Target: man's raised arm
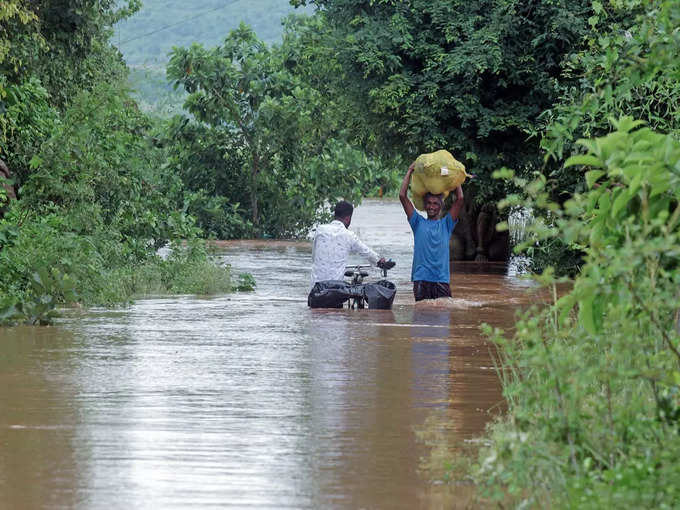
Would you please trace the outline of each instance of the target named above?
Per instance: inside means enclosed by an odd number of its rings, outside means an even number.
[[[414,206],[410,199],[408,198],[407,194],[408,188],[410,181],[411,176],[415,168],[415,161],[409,167],[405,175],[400,189],[399,196],[401,203],[409,221],[415,210]]]
[[[457,220],[460,212],[464,203],[464,197],[462,187],[458,186],[454,191],[455,195],[455,200],[450,208],[449,213],[453,220]]]

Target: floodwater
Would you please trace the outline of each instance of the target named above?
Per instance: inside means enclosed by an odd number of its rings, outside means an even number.
[[[368,201],[356,210],[352,227],[365,242],[398,263],[388,277],[399,287],[392,311],[307,309],[310,245],[306,242],[237,242],[221,244],[219,257],[236,270],[254,274],[257,291],[212,297],[181,296],[141,299],[128,308],[69,312],[51,328],[0,328],[0,509],[177,509],[228,508],[369,509],[459,508],[469,506],[466,486],[440,484],[425,468],[433,446],[420,439],[423,428],[435,427],[437,436],[454,447],[481,434],[486,423],[504,409],[489,345],[479,332],[480,323],[511,329],[515,310],[529,301],[527,283],[496,265],[457,264],[452,280],[454,298],[448,307],[414,305],[409,279],[413,238],[398,201]]]

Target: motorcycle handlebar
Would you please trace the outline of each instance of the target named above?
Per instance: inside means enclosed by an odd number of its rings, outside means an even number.
[[[380,262],[377,263],[377,266],[382,269],[388,270],[393,268],[396,264],[397,263],[390,259],[382,263]]]
[[[392,269],[397,263],[391,259],[381,262],[379,261],[376,266],[384,271]],[[370,265],[349,265],[345,267],[345,272],[360,271],[373,267]]]

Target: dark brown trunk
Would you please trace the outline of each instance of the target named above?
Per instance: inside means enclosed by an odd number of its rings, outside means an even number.
[[[253,158],[251,173],[250,200],[251,201],[252,217],[253,226],[256,227],[259,221],[259,216],[257,196],[256,183],[257,179],[257,175],[259,171],[259,163],[258,156],[254,153]]]
[[[0,184],[5,191],[6,195],[6,201],[0,201],[0,218],[3,217],[7,206],[9,202],[16,199],[16,195],[14,187],[11,183],[11,173],[6,163],[0,158]]]
[[[459,215],[459,220],[452,235],[450,246],[452,260],[462,260],[482,262],[491,261],[508,261],[510,254],[509,232],[498,232],[496,228],[498,221],[498,215],[495,204],[488,203],[481,206],[475,203],[474,198],[466,193],[466,201]]]

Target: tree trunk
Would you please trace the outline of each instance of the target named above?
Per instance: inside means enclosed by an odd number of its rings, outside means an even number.
[[[250,202],[251,200],[252,218],[253,226],[256,227],[259,222],[259,216],[257,194],[256,184],[257,180],[257,176],[259,172],[259,160],[257,154],[253,154],[253,159],[251,171]]]
[[[499,232],[495,229],[498,222],[498,215],[495,204],[488,203],[481,206],[475,203],[474,198],[466,193],[466,201],[459,215],[459,221],[452,235],[450,246],[452,260],[462,260],[482,262],[491,261],[508,261],[510,254],[510,245],[508,232]]]
[[[11,175],[9,168],[5,162],[0,158],[0,186],[5,189],[6,195],[6,201],[0,201],[0,217],[1,219],[4,215],[6,208],[10,201],[16,199],[16,194],[13,186],[10,181]]]

